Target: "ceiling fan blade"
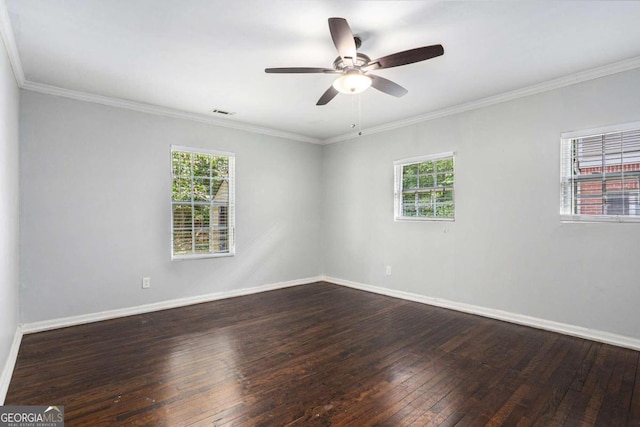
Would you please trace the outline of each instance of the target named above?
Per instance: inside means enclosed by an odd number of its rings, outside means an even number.
[[[364,71],[379,69],[390,68],[422,61],[430,59],[444,54],[444,49],[442,45],[438,44],[439,45],[426,46],[396,53],[382,57],[372,61],[361,69]]]
[[[340,57],[345,61],[349,61],[353,67],[356,56],[356,50],[357,48],[353,34],[346,20],[347,19],[334,17],[328,19],[329,27],[332,39]]]
[[[332,73],[338,70],[325,68],[303,67],[284,67],[282,68],[266,68],[264,73]]]
[[[371,86],[376,89],[387,94],[397,97],[401,97],[408,93],[408,90],[394,82],[382,77],[369,74],[367,74],[372,80]]]
[[[325,105],[333,99],[339,92],[332,86],[331,85],[320,98],[317,102],[316,105]]]

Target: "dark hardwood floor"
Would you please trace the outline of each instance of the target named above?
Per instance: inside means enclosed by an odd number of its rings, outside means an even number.
[[[640,425],[640,387],[639,352],[328,284],[319,283],[24,336],[5,405],[65,405],[65,425],[248,426],[316,425],[320,426],[533,425],[594,425],[611,426]]]

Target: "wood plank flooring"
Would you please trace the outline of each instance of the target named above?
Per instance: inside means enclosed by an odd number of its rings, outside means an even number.
[[[336,426],[519,425],[562,426],[592,425],[611,426],[640,425],[640,387],[639,352],[319,282],[313,284],[164,311],[28,335],[24,336],[5,405],[64,405],[66,425],[108,426],[121,425],[183,426]]]

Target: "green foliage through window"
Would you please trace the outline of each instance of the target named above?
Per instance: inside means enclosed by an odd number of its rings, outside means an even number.
[[[398,200],[396,216],[402,218],[454,218],[454,161],[452,153],[445,156],[437,156],[431,159],[418,160],[414,162],[406,163],[396,163],[396,188]]]
[[[205,152],[191,151],[186,148],[172,148],[172,255],[177,256],[223,254],[232,253],[233,201],[233,176],[232,172],[233,156]]]

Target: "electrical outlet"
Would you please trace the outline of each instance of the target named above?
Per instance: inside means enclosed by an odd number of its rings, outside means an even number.
[[[385,268],[385,274],[388,276],[392,275],[391,274],[391,266],[387,265]]]
[[[142,280],[142,288],[145,289],[149,289],[151,286],[150,277],[143,277]]]

